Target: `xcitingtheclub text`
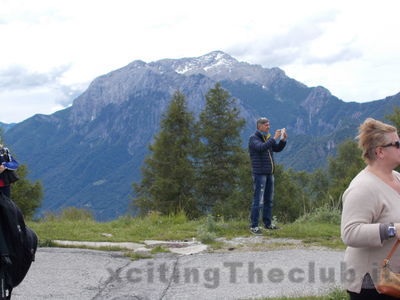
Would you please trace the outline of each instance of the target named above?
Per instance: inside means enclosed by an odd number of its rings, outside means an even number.
[[[330,267],[320,267],[316,266],[315,262],[309,262],[307,267],[294,267],[287,270],[282,268],[274,267],[270,268],[260,267],[253,262],[223,262],[222,267],[206,268],[184,267],[179,268],[177,264],[169,263],[165,263],[156,264],[150,261],[144,268],[132,267],[125,270],[120,269],[116,270],[109,268],[107,270],[110,275],[109,281],[116,281],[118,282],[127,281],[134,284],[146,284],[169,283],[202,284],[207,288],[214,289],[220,286],[221,280],[225,280],[231,284],[243,283],[252,284],[260,284],[268,282],[278,284],[286,280],[293,283],[313,283],[317,282],[326,283],[339,283],[350,282],[355,279],[355,275],[354,270],[346,268],[346,264],[341,261],[340,270]]]

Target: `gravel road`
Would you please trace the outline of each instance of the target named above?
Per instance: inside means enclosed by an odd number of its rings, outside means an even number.
[[[316,295],[328,293],[333,287],[340,287],[348,275],[343,264],[343,251],[302,249],[273,250],[250,252],[204,253],[189,255],[180,255],[168,253],[157,254],[155,258],[132,261],[118,252],[62,248],[40,248],[37,253],[37,257],[23,283],[14,290],[12,299],[66,299],[172,299],[256,299],[267,297]]]

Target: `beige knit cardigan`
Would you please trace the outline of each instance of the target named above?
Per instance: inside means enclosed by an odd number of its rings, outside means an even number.
[[[395,237],[381,242],[379,228],[380,223],[400,223],[400,194],[375,175],[364,169],[354,178],[343,195],[343,207],[341,225],[341,236],[343,241],[347,247],[345,254],[344,260],[348,273],[342,283],[347,290],[358,293],[360,292],[363,279],[366,273],[370,274],[376,287],[379,273],[379,268],[395,242]],[[396,272],[400,272],[400,248],[393,256],[390,265],[392,270]],[[393,171],[393,173],[400,181],[400,173]],[[355,276],[351,277],[352,271]]]

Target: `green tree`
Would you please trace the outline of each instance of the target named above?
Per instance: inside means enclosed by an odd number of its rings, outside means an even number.
[[[311,205],[310,210],[316,207],[319,207],[328,203],[330,198],[329,197],[328,191],[330,184],[328,173],[326,170],[317,169],[312,173],[310,175],[309,188],[309,192],[311,200]]]
[[[160,212],[165,215],[184,211],[188,217],[194,217],[198,215],[198,211],[196,202],[193,196],[194,176],[194,169],[192,157],[194,139],[193,136],[194,119],[192,113],[188,112],[185,97],[181,92],[177,91],[174,94],[171,102],[161,121],[160,130],[159,134],[155,137],[154,142],[150,147],[150,154],[146,157],[142,171],[142,179],[139,184],[135,183],[133,185],[134,192],[136,196],[133,200],[135,206],[139,208],[142,213],[146,213],[152,210]]]
[[[249,154],[243,151],[237,155],[241,155],[240,162],[237,168],[237,177],[235,185],[232,190],[232,193],[227,201],[220,201],[216,202],[213,208],[213,212],[216,214],[220,214],[226,218],[248,218],[249,216],[252,201],[253,193],[253,187],[251,166]]]
[[[307,192],[307,188],[309,176],[305,171],[297,172],[291,169],[285,170],[282,165],[276,163],[274,172],[275,182],[273,205],[273,215],[277,217],[279,221],[289,222],[293,221],[308,210],[310,205],[309,196]]]
[[[395,106],[393,110],[392,114],[385,115],[385,118],[393,123],[393,124],[397,129],[398,133],[400,130],[400,110],[399,106]],[[397,167],[395,170],[398,172],[400,172],[400,167]]]
[[[43,190],[42,185],[40,181],[36,181],[33,183],[27,179],[28,172],[29,174],[28,167],[22,163],[18,168],[16,172],[20,179],[11,185],[11,198],[18,206],[21,210],[25,218],[29,219],[33,217],[36,209],[40,207],[43,197]],[[0,128],[0,144],[4,145],[3,134],[3,130],[4,129]]]
[[[385,118],[393,123],[395,127],[399,130],[400,130],[400,108],[397,106],[395,106],[392,114],[385,115]]]
[[[17,171],[16,171],[20,179],[12,184],[11,191],[11,197],[21,210],[25,218],[29,219],[33,217],[36,209],[40,207],[43,197],[43,192],[42,185],[40,181],[36,181],[33,183],[27,179],[28,171],[27,166],[23,164],[18,167]]]
[[[237,199],[243,186],[240,181],[242,177],[240,174],[245,158],[245,154],[242,145],[240,133],[245,123],[244,119],[240,118],[240,113],[236,105],[236,100],[230,97],[229,93],[224,90],[218,82],[206,95],[206,104],[204,109],[200,114],[199,121],[197,124],[197,133],[199,141],[197,150],[197,195],[204,211],[223,214],[231,206],[228,201]]]
[[[281,165],[277,165],[275,172],[275,191],[274,208],[273,212],[281,221],[292,221],[301,216],[314,211],[319,208],[325,206],[332,209],[339,209],[341,205],[341,197],[353,178],[366,166],[361,157],[361,151],[358,147],[356,142],[352,140],[347,140],[338,146],[337,155],[329,158],[328,169],[326,170],[317,169],[313,173],[309,173],[302,171],[295,171],[291,169],[285,170]]]
[[[328,192],[331,205],[339,207],[341,203],[341,198],[344,192],[347,188],[351,181],[365,166],[365,164],[361,156],[362,152],[358,147],[357,143],[352,140],[346,140],[338,146],[336,158],[329,157],[328,171],[330,182]]]

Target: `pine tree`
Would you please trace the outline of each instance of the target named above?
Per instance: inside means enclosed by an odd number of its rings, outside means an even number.
[[[238,109],[235,105],[236,100],[231,98],[228,92],[217,83],[214,88],[210,89],[206,96],[206,104],[204,110],[201,112],[197,126],[197,132],[199,143],[196,154],[198,167],[197,178],[197,195],[205,212],[221,213],[222,214],[231,207],[230,201],[237,201],[238,191],[246,185],[241,186],[240,177],[240,173],[243,169],[244,152],[240,133],[245,123],[244,119],[240,118]]]
[[[198,213],[196,202],[193,196],[194,174],[194,168],[192,159],[193,143],[194,143],[193,134],[194,119],[192,113],[188,112],[185,97],[180,91],[174,93],[173,98],[161,122],[159,134],[155,138],[154,142],[150,147],[150,154],[146,157],[142,171],[142,179],[140,184],[133,183],[134,192],[136,196],[133,200],[135,206],[139,208],[142,214],[153,210],[161,212],[163,215],[184,211],[188,217],[195,217]]]

